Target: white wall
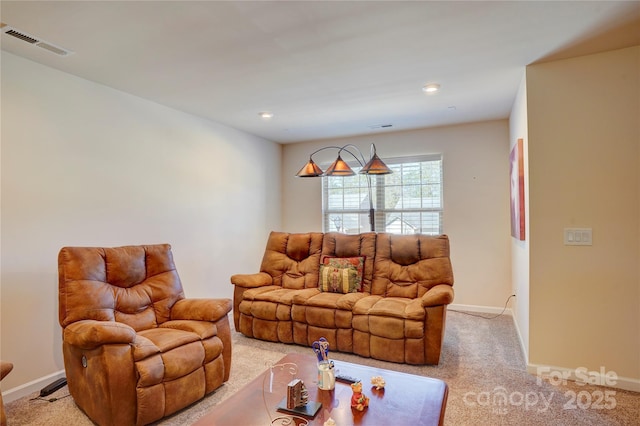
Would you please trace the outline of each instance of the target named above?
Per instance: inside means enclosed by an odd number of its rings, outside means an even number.
[[[455,304],[502,308],[511,292],[511,258],[509,210],[509,133],[507,120],[495,121],[426,129],[284,145],[282,177],[283,204],[282,209],[284,230],[290,232],[322,231],[320,179],[298,178],[294,175],[306,162],[314,150],[327,145],[355,144],[368,156],[370,143],[375,142],[378,154],[382,158],[438,153],[443,153],[444,185],[444,233],[449,234],[455,283]],[[313,160],[319,163],[333,161],[337,153],[330,150],[317,154]]]
[[[280,191],[281,149],[278,144],[199,118],[45,67],[2,51],[2,135],[1,298],[1,339],[0,358],[14,363],[14,371],[2,381],[4,391],[63,370],[60,330],[57,318],[57,253],[65,245],[111,246],[170,242],[187,297],[232,297],[230,274],[258,270],[268,232],[280,228]]]
[[[640,193],[640,46],[631,48],[530,66],[527,70],[530,224],[530,364],[555,366],[571,369],[584,367],[597,372],[601,366],[640,388]],[[567,246],[562,243],[564,227],[585,227],[593,229],[593,246]]]
[[[516,296],[513,306],[513,317],[525,357],[528,360],[529,346],[529,306],[530,300],[529,291],[529,243],[531,239],[529,223],[529,208],[528,145],[526,76],[524,76],[516,96],[510,117],[510,150],[517,143],[518,139],[523,139],[524,158],[525,192],[525,238],[524,242],[511,237],[511,255],[512,267],[511,275],[513,292]]]

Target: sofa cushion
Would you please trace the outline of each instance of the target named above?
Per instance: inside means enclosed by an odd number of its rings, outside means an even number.
[[[159,328],[167,328],[185,331],[194,333],[201,339],[207,339],[216,335],[217,335],[217,328],[215,324],[209,321],[189,320],[173,320],[163,323]]]
[[[317,294],[318,289],[305,289],[295,290],[283,288],[276,286],[268,286],[269,289],[265,291],[258,291],[261,289],[251,289],[246,291],[250,297],[245,297],[239,306],[240,313],[259,319],[273,321],[291,321],[291,308],[293,304],[294,297],[298,295],[305,299],[312,294]]]
[[[310,298],[305,302],[305,306],[321,307],[322,308],[336,309],[337,307],[338,300],[346,295],[336,293],[326,292],[322,292]]]
[[[325,233],[322,244],[322,256],[337,257],[356,257],[361,256],[365,257],[362,284],[362,291],[366,292],[370,292],[374,267],[376,236],[376,232],[370,232],[354,235],[349,235],[336,232]]]
[[[288,289],[284,288],[260,293],[254,297],[254,301],[265,301],[280,304],[291,305],[295,291]]]
[[[192,342],[199,341],[200,337],[195,333],[169,328],[153,328],[155,329],[143,330],[137,334],[148,339],[163,353],[167,352],[175,348]]]
[[[323,263],[320,267],[320,290],[324,292],[340,293],[344,294],[362,291],[362,285],[365,256],[340,258],[327,256],[323,258]]]
[[[307,289],[295,292],[293,296],[293,305],[305,305],[308,299],[317,295],[321,293],[317,287],[312,289]]]
[[[370,308],[368,313],[369,323],[369,332],[373,335],[392,339],[415,338],[422,338],[424,335],[424,329],[425,311],[419,299],[410,299],[394,297],[386,297],[378,301]]]
[[[256,298],[261,294],[269,292],[282,289],[282,287],[273,285],[272,286],[268,286],[253,288],[244,292],[243,295],[243,300],[260,300]]]
[[[322,292],[312,297],[305,301],[305,306],[321,307],[323,308],[338,309],[351,311],[359,299],[360,300],[368,295],[365,293],[356,293],[340,294],[334,293]]]
[[[382,296],[374,295],[368,295],[367,293],[366,297],[360,298],[362,299],[357,300],[352,310],[354,315],[368,315],[369,311],[378,301],[382,299]]]
[[[390,317],[415,320],[424,320],[425,315],[425,311],[419,299],[411,299],[395,297],[387,297],[379,300],[369,309],[368,314],[377,316]]]

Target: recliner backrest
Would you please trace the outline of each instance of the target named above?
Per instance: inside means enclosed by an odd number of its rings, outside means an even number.
[[[337,257],[365,257],[362,285],[362,292],[370,292],[373,277],[376,243],[376,232],[371,232],[356,234],[345,234],[336,232],[324,233],[322,256]]]
[[[323,237],[323,233],[286,233],[274,231],[270,233],[267,243],[260,270],[272,276],[274,285],[278,285],[284,288],[295,289],[313,288],[318,286],[319,266]]]
[[[78,247],[63,247],[58,255],[59,275],[59,322],[63,328],[76,321],[85,320],[114,321],[127,324],[137,331],[152,328],[170,319],[170,310],[175,303],[185,297],[180,279],[176,271],[169,243],[156,245],[130,246],[110,248]]]
[[[450,259],[449,240],[447,235],[432,236],[419,234],[409,235],[398,235],[386,233],[378,233],[376,243],[376,256],[371,294],[389,297],[400,297],[413,298],[422,297],[431,287],[441,284],[453,285],[453,273]]]

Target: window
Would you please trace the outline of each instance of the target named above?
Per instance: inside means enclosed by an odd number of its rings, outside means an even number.
[[[442,220],[443,213],[442,188],[442,155],[406,158],[384,159],[385,163],[393,170],[392,174],[376,176],[359,175],[344,177],[322,177],[323,216],[323,232],[340,232],[352,234],[369,231],[370,187],[372,202],[375,212],[375,231],[402,234],[439,234],[443,233]],[[355,172],[359,172],[360,166],[349,164]]]

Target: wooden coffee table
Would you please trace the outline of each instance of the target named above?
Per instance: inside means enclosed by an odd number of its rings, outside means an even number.
[[[363,393],[370,398],[370,406],[361,412],[349,407],[352,393],[350,385],[337,381],[334,391],[326,391],[317,389],[317,373],[316,358],[312,355],[292,354],[287,355],[275,364],[295,363],[299,369],[293,377],[287,369],[274,368],[272,392],[269,392],[269,369],[260,375],[236,393],[216,406],[195,424],[199,426],[266,426],[271,425],[273,418],[290,415],[276,410],[286,393],[286,386],[294,377],[303,380],[308,390],[310,401],[319,401],[323,405],[314,418],[306,418],[309,425],[322,425],[329,417],[333,418],[338,426],[367,425],[442,425],[444,417],[448,392],[447,384],[441,380],[360,365],[334,360],[337,372],[360,379],[363,384]],[[370,385],[370,379],[374,376],[382,376],[386,382],[386,389],[378,391]],[[296,420],[293,424],[303,423]]]

